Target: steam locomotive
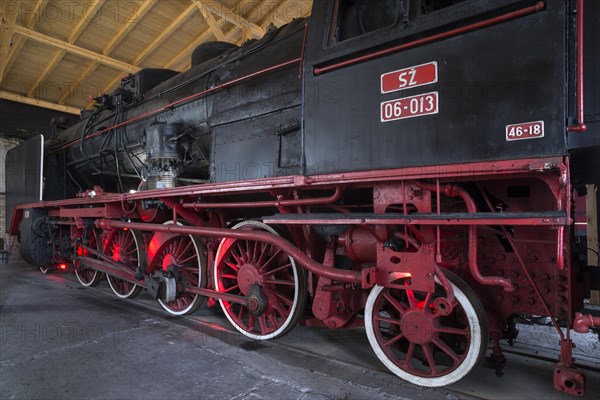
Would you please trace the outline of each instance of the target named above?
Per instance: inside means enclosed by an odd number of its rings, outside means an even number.
[[[124,78],[117,89],[96,99],[96,106],[71,127],[58,126],[55,136],[45,138],[42,184],[26,185],[37,189],[32,197],[23,192],[22,178],[8,190],[13,211],[9,234],[19,236],[23,258],[45,268],[71,263],[82,286],[95,286],[104,275],[116,297],[130,299],[144,289],[171,315],[191,314],[207,299],[218,302],[228,320],[244,336],[258,340],[275,339],[299,324],[337,329],[363,326],[376,355],[391,372],[414,384],[433,387],[457,383],[480,365],[492,341],[491,359],[501,369],[504,363],[500,341],[516,338],[515,314],[548,315],[561,336],[561,356],[553,374],[556,389],[579,396],[585,392],[584,374],[573,366],[571,331],[586,332],[600,324],[599,318],[580,314],[585,298],[600,285],[591,265],[597,265],[598,216],[576,226],[575,219],[598,206],[591,201],[581,207],[584,193],[593,200],[598,181],[600,145],[599,61],[598,48],[599,2],[508,0],[316,0],[309,20],[296,20],[240,47],[219,41],[201,45],[194,51],[190,70],[145,69]],[[8,171],[27,171],[42,141],[16,148],[7,158]]]

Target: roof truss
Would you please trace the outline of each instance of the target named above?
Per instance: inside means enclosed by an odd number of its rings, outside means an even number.
[[[67,34],[59,38],[52,33],[39,28],[44,26],[42,17],[47,8],[67,3],[61,0],[32,0],[26,3],[21,0],[7,0],[1,2],[0,19],[0,84],[3,82],[23,52],[27,41],[32,41],[56,49],[49,61],[44,61],[44,68],[19,94],[0,89],[2,98],[66,112],[76,113],[77,108],[66,104],[75,104],[74,91],[93,77],[99,66],[104,65],[116,70],[111,82],[103,87],[103,92],[108,92],[119,82],[124,73],[133,73],[148,65],[147,61],[153,53],[168,46],[168,39],[184,26],[188,31],[198,19],[192,16],[201,16],[206,28],[190,44],[173,56],[159,63],[161,67],[174,69],[187,67],[190,54],[201,43],[211,40],[227,41],[239,44],[250,38],[260,38],[265,34],[267,25],[273,22],[280,26],[290,20],[282,11],[286,5],[298,8],[300,2],[307,12],[292,17],[302,17],[309,12],[311,0],[281,0],[273,7],[273,0],[263,0],[257,1],[241,0],[240,3],[252,4],[253,9],[243,16],[221,2],[213,0],[174,0],[185,6],[166,28],[156,35],[129,61],[119,58],[115,50],[124,44],[126,39],[151,11],[162,3],[157,0],[139,0],[135,9],[119,29],[98,52],[77,43],[87,29],[98,29],[90,24],[96,14],[101,15],[100,11],[104,6],[114,3],[104,0],[85,0],[81,3],[85,10],[79,18],[74,20]],[[53,75],[54,71],[60,71],[66,54],[72,54],[87,61],[71,84],[60,93],[57,102],[51,102],[35,97],[39,87]],[[18,15],[19,3],[25,4],[28,12]],[[271,11],[267,14],[256,11],[268,7]]]
[[[18,13],[16,7],[9,7],[17,5],[13,3],[8,3],[6,4],[2,3],[0,9],[0,76],[4,76],[4,72],[7,63],[15,25]]]

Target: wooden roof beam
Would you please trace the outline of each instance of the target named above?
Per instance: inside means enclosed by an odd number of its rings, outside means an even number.
[[[307,1],[287,0],[289,1],[282,1],[268,13],[266,20],[270,19],[274,21],[278,26],[285,24],[291,21],[290,17],[291,18],[301,18],[309,16],[311,12],[312,8],[312,4],[311,0]],[[296,15],[290,15],[291,12],[290,7],[294,7],[298,14]],[[281,15],[285,15],[286,19],[282,18]]]
[[[4,71],[7,64],[15,26],[18,13],[19,5],[17,1],[9,2],[7,1],[0,4],[0,76],[4,76]]]
[[[165,64],[164,68],[172,68],[178,64],[185,57],[189,57],[192,51],[200,44],[206,42],[212,35],[213,37],[213,32],[209,29],[203,33],[195,40],[191,43],[184,49],[166,65]],[[123,78],[123,74],[119,74],[108,84],[102,89],[102,93],[106,93],[113,89],[114,86]],[[234,34],[239,30],[236,26],[225,35],[224,40],[230,42]],[[221,20],[216,23],[219,25],[221,25],[228,21]]]
[[[26,39],[20,36],[15,36],[10,52],[7,57],[4,70],[0,71],[0,82],[3,81],[6,75],[14,63],[18,58],[26,42]],[[38,0],[31,12],[27,9],[28,16],[25,22],[25,27],[30,28],[34,28],[41,16],[49,0]]]
[[[94,0],[78,22],[73,30],[70,34],[67,42],[73,44],[79,37],[92,20],[106,0]],[[56,68],[60,62],[67,53],[65,50],[60,50],[55,54],[42,73],[28,91],[27,96],[32,97],[37,89],[50,75]]]
[[[86,28],[96,15],[105,2],[105,0],[93,0],[87,9],[83,14],[81,19],[77,23],[75,27],[68,37],[67,41],[70,43],[74,43],[80,36]]]
[[[222,41],[226,41],[225,35],[221,29],[221,26],[217,22],[213,16],[211,12],[210,12],[204,7],[200,3],[196,3],[201,13],[209,26],[210,30],[217,40]]]
[[[182,64],[180,69],[183,70],[189,68],[190,62],[189,61],[183,64],[183,59],[190,56],[193,51],[199,44],[203,43],[209,39],[212,33],[210,30],[205,32],[199,37],[191,43],[167,64],[166,68],[174,68],[179,65]],[[224,34],[227,42],[233,42],[233,38],[239,33],[241,37],[234,43],[238,45],[242,44],[247,40],[254,36],[247,29],[239,29],[239,26],[234,25],[234,27]],[[262,3],[257,5],[250,11],[249,16],[255,18],[260,17],[263,13]],[[280,10],[284,4],[283,2],[277,5],[271,12],[262,19],[260,25],[267,25],[270,21],[269,16],[276,10]],[[221,19],[218,23],[221,27],[228,21]]]
[[[193,41],[176,55],[171,60],[165,67],[172,69],[183,63],[184,58],[189,58],[196,47],[201,44],[209,40],[215,34],[209,29],[201,34],[198,38]],[[239,31],[239,26],[235,25],[228,32],[224,32],[226,42],[233,42],[233,39]],[[260,14],[261,10],[259,5],[254,5],[253,9],[249,13],[255,16]],[[228,21],[222,18],[217,23],[221,30]],[[187,69],[186,66],[190,64],[187,62],[183,69]],[[246,5],[249,3],[241,2],[240,4]]]
[[[140,68],[134,65],[115,59],[69,43],[24,27],[19,25],[15,25],[15,33],[35,41],[64,50],[68,52],[79,56],[108,66],[126,72],[136,72],[140,70]]]
[[[195,48],[202,43],[206,42],[214,35],[211,29],[207,29],[196,39],[187,46],[168,62],[164,67],[172,69],[181,64],[184,58],[189,57]],[[102,93],[107,93],[123,78],[123,74],[118,74],[113,80],[102,89]],[[225,37],[225,41],[231,42],[239,30],[239,25],[235,25],[232,29],[224,33]],[[231,21],[221,18],[217,23],[222,30],[224,24]],[[256,13],[260,11],[259,7],[255,7],[251,12]],[[197,0],[191,0],[195,2]]]
[[[168,26],[143,50],[138,55],[133,62],[134,65],[139,65],[141,61],[157,48],[164,40],[176,30],[181,27],[183,21],[191,16],[196,10],[196,6],[193,4],[191,4]]]
[[[5,91],[0,91],[0,99],[8,100],[31,105],[63,112],[78,115],[80,114],[80,110],[78,108],[57,104],[42,100],[30,98],[23,95]]]
[[[173,68],[180,63],[181,63],[184,58],[190,57],[194,49],[199,45],[207,41],[213,36],[213,32],[209,29],[202,34],[195,40],[192,42],[176,55],[164,68]],[[239,28],[236,26],[224,34],[224,41],[231,42],[236,33],[239,31]],[[226,21],[222,19],[218,23],[222,26]]]
[[[263,37],[266,32],[265,29],[249,21],[225,6],[214,0],[192,0],[197,2],[201,7],[205,7],[209,11],[219,16],[223,19],[243,29],[248,29],[252,35],[257,38]]]
[[[46,7],[51,0],[38,0],[35,4],[33,9],[31,11],[25,10],[26,13],[29,14],[25,22],[25,26],[29,28],[35,27],[41,18],[43,14]]]
[[[102,51],[103,55],[108,56],[121,42],[126,36],[148,12],[152,7],[156,4],[157,0],[145,0],[140,5],[135,14],[130,17],[128,21],[105,46]],[[65,91],[58,101],[59,104],[63,104],[72,94],[74,90],[90,77],[99,65],[97,62],[92,62],[70,87]]]
[[[117,33],[108,43],[103,49],[102,53],[108,56],[121,42],[124,38],[138,23],[148,12],[152,7],[156,4],[157,0],[143,0],[136,12],[125,24]]]
[[[267,23],[272,22],[278,27],[282,26],[290,21],[284,19],[279,16],[279,13],[282,9],[288,2],[284,0],[278,3],[273,9],[271,9],[259,23],[259,25],[263,26]]]

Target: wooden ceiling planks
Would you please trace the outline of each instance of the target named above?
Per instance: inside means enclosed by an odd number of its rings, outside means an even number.
[[[5,67],[0,74],[0,83],[4,80],[6,74],[11,68],[14,63],[18,58],[26,42],[26,39],[22,37],[13,35],[13,42],[9,53],[5,62]],[[28,28],[34,28],[38,22],[49,0],[38,0],[33,4],[33,8],[28,8],[26,12],[22,12],[21,16],[24,21],[24,26]]]
[[[150,55],[159,46],[171,35],[175,34],[176,31],[183,26],[187,19],[197,10],[195,4],[191,4],[183,11],[166,27],[162,31],[159,35],[155,36],[153,40],[140,52],[138,54],[132,63],[135,65],[140,65],[141,61]]]
[[[157,0],[144,0],[139,6],[133,14],[126,16],[122,18],[123,25],[120,28],[105,45],[101,52],[104,55],[109,56],[116,46],[118,46],[131,30],[136,26],[155,4]],[[84,82],[87,81],[96,70],[99,65],[97,62],[92,62],[85,69],[73,82],[73,83],[58,100],[58,104],[64,104],[67,99],[72,99],[73,92],[81,87]],[[122,19],[116,14],[112,15],[117,15],[114,19],[118,21]],[[81,101],[77,101],[77,103],[82,103]]]
[[[74,29],[72,30],[67,39],[67,43],[73,44],[79,37],[86,28],[102,6],[106,0],[93,0],[93,1],[77,22]],[[60,49],[53,57],[46,67],[43,73],[39,76],[37,80],[31,87],[27,93],[27,97],[31,97],[39,85],[43,83],[58,65],[67,53],[66,49]]]
[[[223,40],[238,44],[248,38],[262,36],[271,23],[279,26],[293,19],[308,16],[313,0],[134,0],[125,2],[117,0],[81,0],[74,2],[67,0],[2,0],[2,7],[17,10],[8,49],[4,47],[2,51],[5,57],[0,57],[0,91],[11,94],[11,100],[29,95],[25,102],[38,105],[63,111],[89,106],[88,97],[113,89],[125,74],[147,67],[157,67],[181,70],[189,67],[192,51],[201,43],[213,40]],[[9,20],[1,26],[7,28]]]
[[[17,19],[17,12],[6,7],[0,7],[0,75],[3,75],[7,62],[12,40],[14,29]]]

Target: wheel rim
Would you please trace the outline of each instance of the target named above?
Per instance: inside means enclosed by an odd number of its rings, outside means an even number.
[[[184,315],[192,313],[198,309],[202,303],[204,297],[202,296],[184,292],[181,289],[186,286],[199,287],[204,287],[204,267],[200,247],[198,241],[191,235],[186,236],[177,236],[170,239],[162,246],[157,255],[157,265],[164,267],[173,264],[178,266],[178,297],[173,301],[168,303],[158,298],[158,300],[162,307],[168,312],[173,315]]]
[[[100,282],[101,274],[96,270],[86,267],[79,262],[75,263],[75,273],[78,280],[83,286],[88,287],[96,286]],[[87,247],[94,248],[98,251],[99,249],[99,245],[97,232],[91,229]],[[97,258],[97,257],[91,255],[88,250],[82,247],[79,242],[77,250],[77,256],[81,256]]]
[[[141,265],[141,251],[139,243],[139,239],[133,230],[115,230],[112,234],[106,246],[105,254],[114,261],[127,268],[133,271]],[[107,275],[107,279],[110,287],[116,296],[120,298],[132,298],[138,295],[142,287],[114,276]]]
[[[436,293],[427,293],[377,286],[373,288],[365,306],[365,326],[368,338],[376,354],[388,369],[401,378],[417,385],[433,387],[445,386],[456,382],[465,377],[479,365],[485,355],[487,339],[487,325],[483,309],[478,299],[466,284],[456,276],[447,274],[455,293],[455,300],[452,314],[444,316],[437,312],[433,306],[433,302],[436,297],[442,297],[446,294],[436,277]]]
[[[224,239],[218,249],[215,265],[214,281],[217,291],[242,296],[250,296],[246,305],[219,300],[221,306],[226,316],[233,326],[245,336],[258,340],[267,340],[282,336],[295,326],[303,311],[306,299],[306,284],[303,272],[298,270],[295,261],[280,250],[269,244],[247,240]],[[232,229],[261,229],[277,235],[273,228],[256,221],[246,221],[237,225]]]

